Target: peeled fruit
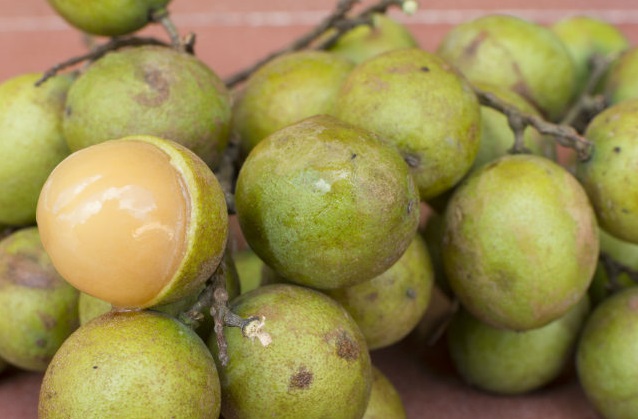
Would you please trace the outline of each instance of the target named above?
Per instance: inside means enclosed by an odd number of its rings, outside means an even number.
[[[480,137],[480,107],[475,94],[464,78],[445,62],[435,55],[417,48],[392,50],[361,63],[350,73],[337,98],[334,115],[346,122],[374,132],[380,136],[382,140],[396,148],[407,162],[418,186],[421,200],[427,200],[442,193],[456,184],[469,170],[478,150]]]
[[[270,61],[253,73],[242,88],[233,108],[233,129],[239,135],[243,152],[246,155],[260,141],[277,130],[311,116],[329,113],[334,106],[335,98],[345,78],[355,65],[344,58],[322,51],[305,50],[286,54]]]
[[[248,244],[264,262],[289,281],[321,289],[331,289],[353,285],[370,279],[389,268],[403,253],[416,233],[419,219],[418,193],[405,163],[396,151],[383,143],[373,134],[329,116],[322,115],[312,117],[277,131],[259,143],[251,152],[239,172],[235,194],[238,221]]]
[[[463,309],[456,312],[447,330],[448,348],[457,371],[466,382],[480,389],[491,392],[509,395],[526,393],[545,386],[561,374],[570,361],[580,332],[589,312],[589,300],[586,294],[583,299],[572,307],[567,313],[545,326],[521,332],[495,328],[480,321]]]
[[[152,13],[164,8],[171,0],[138,0],[134,1],[126,0],[48,0],[49,4],[71,25],[85,32],[96,35],[109,36],[117,36],[126,35],[140,29],[150,22]]]
[[[635,76],[638,71],[638,47],[635,46],[628,49],[613,63],[606,76],[603,83],[603,92],[608,103],[612,105],[617,104],[623,101],[631,99],[638,99],[638,82]]]
[[[572,99],[575,88],[575,66],[568,51],[558,36],[549,29],[538,24],[510,15],[486,15],[457,25],[447,33],[436,51],[441,57],[461,71],[472,82],[482,82],[496,84],[510,89],[521,95],[552,121],[559,119]]]
[[[29,227],[17,231],[0,241],[0,357],[19,368],[32,371],[44,371],[61,344],[79,326],[78,311],[78,291],[71,286],[58,274],[44,250],[36,227]]]
[[[372,389],[368,405],[362,419],[403,419],[407,418],[404,406],[399,393],[392,383],[378,368],[372,365]]]
[[[229,363],[224,367],[219,367],[222,390],[222,414],[226,419],[245,418],[361,418],[367,406],[371,390],[371,363],[364,337],[354,321],[338,303],[319,292],[294,285],[276,284],[261,287],[240,296],[231,303],[230,310],[244,318],[256,317],[262,319],[263,324],[256,337],[244,337],[240,328],[229,328],[224,331],[228,346]],[[211,338],[208,345],[215,355],[218,349],[215,339]]]
[[[374,13],[370,24],[359,25],[340,36],[334,44],[327,49],[332,53],[348,59],[356,63],[359,63],[384,52],[396,49],[405,48],[418,47],[418,43],[407,27],[390,16],[383,13]]]
[[[623,101],[599,113],[590,123],[584,136],[594,144],[591,156],[586,160],[577,162],[576,173],[595,209],[599,224],[605,231],[622,240],[638,244],[638,181],[634,175],[634,169],[638,161],[638,147],[636,143],[638,136],[636,125],[638,121],[638,99]]]
[[[0,155],[5,157],[0,165],[0,224],[18,226],[34,224],[37,201],[40,190],[53,168],[70,153],[63,136],[62,123],[64,105],[68,90],[72,82],[72,78],[65,76],[55,76],[38,87],[34,84],[40,79],[41,74],[29,73],[9,79],[0,84]]]
[[[198,290],[216,269],[223,257],[228,233],[228,217],[224,193],[214,175],[202,160],[186,148],[174,142],[150,136],[132,136],[98,144],[73,153],[55,168],[43,187],[38,205],[37,218],[44,246],[59,273],[79,290],[119,307],[142,308],[176,301]]]
[[[638,287],[631,287],[610,297],[597,306],[585,325],[576,353],[576,365],[580,383],[588,398],[599,412],[607,419],[633,418],[638,410]]]
[[[500,112],[487,106],[481,106],[481,138],[479,150],[473,164],[473,169],[508,154],[514,145],[515,136],[509,124],[507,116]],[[521,96],[515,92],[501,86],[484,83],[476,83],[482,90],[490,93],[526,114],[540,116],[539,112]],[[542,135],[532,127],[527,127],[524,132],[524,146],[533,154],[542,156],[552,159],[556,156],[556,149],[554,139]]]
[[[456,190],[445,211],[442,249],[444,268],[449,284],[463,306],[477,318],[495,327],[521,331],[541,327],[562,316],[583,297],[589,286],[597,263],[599,250],[598,229],[594,212],[583,189],[574,177],[559,165],[543,157],[519,154],[506,156],[484,166],[468,177]]]
[[[63,125],[65,137],[72,152],[104,141],[132,135],[151,135],[175,141],[189,148],[211,167],[215,167],[228,143],[231,115],[231,101],[229,92],[221,80],[208,66],[192,55],[171,48],[147,45],[122,49],[109,53],[91,64],[76,81],[69,91]]]
[[[350,313],[365,336],[368,348],[371,350],[389,346],[401,340],[416,327],[426,310],[430,299],[433,282],[433,272],[429,254],[424,241],[419,235],[415,235],[414,239],[398,261],[387,270],[369,281],[349,287],[326,291],[326,293],[338,302]]]
[[[82,326],[66,340],[53,359],[44,376],[40,392],[38,411],[38,418],[96,417],[143,418],[177,417],[184,418],[218,418],[220,410],[220,385],[215,363],[204,342],[190,329],[182,323],[163,314],[148,311],[109,312]]]
[[[553,24],[550,29],[560,38],[570,54],[575,64],[576,84],[575,95],[580,94],[585,87],[591,73],[591,60],[595,55],[606,56],[614,53],[618,53],[628,48],[630,44],[626,36],[614,25],[608,22],[591,16],[577,15],[564,18]]]

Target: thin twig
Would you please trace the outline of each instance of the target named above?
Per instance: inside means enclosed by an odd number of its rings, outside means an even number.
[[[233,87],[245,80],[255,71],[266,63],[273,59],[290,52],[298,51],[306,48],[314,41],[323,34],[330,28],[334,26],[336,22],[343,20],[347,14],[359,0],[339,0],[335,10],[319,24],[310,31],[299,38],[289,45],[283,48],[273,52],[262,58],[246,69],[242,70],[226,79],[225,82],[228,87]]]
[[[551,123],[536,115],[528,114],[521,111],[517,108],[502,100],[492,93],[474,86],[473,88],[479,99],[481,105],[487,106],[496,110],[504,114],[508,119],[509,124],[516,136],[520,136],[527,126],[531,126],[537,130],[541,134],[551,136],[561,145],[575,149],[580,160],[587,160],[590,156],[592,147],[592,143],[580,134],[571,126]]]
[[[103,44],[96,46],[90,51],[86,53],[69,59],[55,65],[46,71],[40,79],[36,82],[36,86],[40,85],[50,78],[54,76],[60,71],[86,61],[95,61],[110,52],[122,48],[131,46],[152,45],[169,46],[168,44],[155,38],[145,37],[116,37],[111,39]]]
[[[194,47],[195,35],[191,33],[182,39],[176,26],[171,19],[168,10],[165,8],[160,8],[151,12],[151,21],[158,23],[162,26],[167,33],[171,41],[173,47],[183,52],[194,53]]]

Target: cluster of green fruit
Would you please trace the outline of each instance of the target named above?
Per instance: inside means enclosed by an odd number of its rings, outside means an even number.
[[[12,157],[0,169],[0,221],[10,232],[0,243],[0,358],[19,368],[45,372],[38,408],[41,418],[94,416],[107,417],[284,417],[405,418],[399,394],[371,361],[370,351],[396,344],[424,323],[434,285],[461,303],[446,330],[450,354],[464,380],[487,391],[513,395],[543,387],[560,374],[576,352],[578,375],[590,400],[608,418],[630,417],[636,411],[633,354],[638,346],[636,287],[628,277],[613,277],[599,262],[600,251],[631,268],[638,268],[638,221],[633,177],[638,91],[635,75],[638,53],[615,27],[589,17],[568,18],[549,28],[511,16],[491,15],[454,27],[435,52],[424,51],[406,28],[384,14],[374,14],[370,23],[347,32],[326,50],[291,51],[262,65],[239,87],[231,91],[209,67],[184,49],[153,45],[131,46],[106,53],[75,74],[55,75],[36,87],[40,74],[21,75],[0,84],[0,154]],[[593,56],[613,54],[614,62],[597,88],[609,107],[591,118],[584,136],[594,144],[587,160],[560,165],[554,139],[527,128],[523,140],[531,154],[508,154],[515,138],[506,116],[480,104],[475,86],[500,98],[513,108],[557,123],[588,88]],[[135,3],[48,1],[72,26],[98,36],[128,36],[165,11],[168,0],[149,0]],[[229,300],[227,317],[217,305],[193,331],[182,314],[199,305],[218,276],[226,286],[213,289],[217,301]],[[237,220],[251,253],[235,253],[227,200],[232,193]],[[220,173],[236,145],[240,156],[231,163],[240,170],[229,191]],[[219,328],[220,321],[239,316],[241,327]],[[436,209],[421,230],[427,207]]]

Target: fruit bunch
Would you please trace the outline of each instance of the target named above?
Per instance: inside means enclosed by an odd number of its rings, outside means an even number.
[[[0,154],[11,157],[0,168],[0,222],[4,227],[0,248],[0,364],[44,373],[38,408],[40,417],[331,418],[406,418],[406,411],[394,386],[373,363],[371,352],[412,338],[420,351],[425,340],[442,335],[460,377],[477,389],[502,394],[519,394],[547,386],[575,362],[577,376],[594,407],[607,418],[635,416],[638,336],[635,330],[638,228],[638,189],[631,173],[638,160],[638,98],[634,73],[638,55],[618,29],[592,17],[569,17],[549,27],[508,15],[493,14],[463,23],[450,30],[436,51],[425,51],[406,27],[385,13],[393,4],[414,12],[415,1],[383,1],[356,9],[354,1],[340,1],[329,18],[301,41],[225,81],[195,55],[192,36],[181,37],[169,18],[170,1],[48,1],[78,31],[109,39],[85,56],[85,67],[63,71],[75,58],[47,73],[21,75],[0,83]],[[152,22],[167,27],[170,41],[137,37],[136,32]],[[435,298],[448,303],[449,314],[432,328]]]

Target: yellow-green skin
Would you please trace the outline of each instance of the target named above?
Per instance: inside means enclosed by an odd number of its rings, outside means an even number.
[[[482,321],[495,327],[521,331],[541,327],[560,317],[582,298],[591,282],[598,258],[599,246],[597,225],[593,210],[583,189],[572,175],[557,164],[542,157],[530,155],[510,155],[497,160],[481,168],[468,177],[455,192],[446,209],[442,252],[445,272],[452,290],[467,310]]]
[[[30,73],[11,78],[0,84],[0,155],[4,156],[0,171],[0,224],[19,226],[35,224],[35,213],[40,190],[53,168],[70,153],[63,136],[62,121],[67,92],[72,82],[72,78],[65,76],[55,76],[37,88],[34,84],[42,74]]]
[[[621,240],[609,234],[602,229],[599,230],[600,251],[612,259],[613,263],[617,263],[634,270],[638,270],[638,245]],[[636,285],[627,273],[619,273],[615,279],[616,283],[612,283],[603,262],[599,260],[592,282],[589,289],[589,294],[594,305],[596,305],[612,294],[617,290],[616,287],[625,288]]]
[[[556,34],[549,29],[540,25],[514,16],[494,14],[485,16],[457,25],[447,33],[438,48],[437,53],[444,59],[457,68],[472,82],[486,82],[506,87],[520,94],[551,120],[558,120],[565,111],[572,98],[575,87],[575,66],[568,51]]]
[[[230,94],[220,78],[205,64],[192,55],[171,48],[149,45],[114,51],[97,60],[80,76],[69,90],[63,124],[63,129],[69,148],[74,151],[105,141],[131,135],[151,135],[176,141],[192,150],[212,168],[216,166],[228,142],[231,120],[231,103]]]
[[[0,358],[22,369],[41,372],[45,370],[55,353],[69,335],[79,326],[78,309],[79,292],[72,287],[58,274],[44,250],[36,227],[30,227],[17,231],[0,242]]]
[[[265,346],[259,340],[243,337],[239,328],[228,328],[224,331],[228,346],[229,363],[224,367],[218,365],[222,390],[222,414],[227,419],[250,418],[361,418],[370,398],[372,376],[370,359],[363,335],[354,321],[343,307],[322,293],[294,285],[276,284],[261,287],[240,296],[231,305],[230,309],[241,317],[264,316],[262,331],[270,334],[271,342]],[[216,340],[211,336],[209,346],[213,354],[218,352]]]
[[[481,106],[481,139],[479,149],[473,165],[474,169],[509,153],[513,146],[515,138],[512,129],[509,125],[507,117],[501,112],[486,106]],[[476,83],[482,90],[493,94],[498,98],[517,108],[522,112],[531,115],[540,116],[537,110],[519,94],[501,86],[483,83]],[[524,146],[533,154],[542,156],[552,159],[556,156],[555,140],[542,135],[533,128],[529,127],[524,130]]]
[[[261,259],[249,248],[248,248],[233,254],[233,258],[239,278],[241,293],[245,293],[260,286],[262,281],[262,270],[265,265]]]
[[[392,383],[378,368],[372,365],[372,389],[368,405],[362,419],[404,419],[407,417],[401,397],[399,393]]]
[[[336,95],[345,79],[355,65],[348,60],[323,51],[306,50],[286,54],[267,63],[251,75],[237,97],[233,110],[233,131],[239,134],[242,152],[246,155],[263,139],[277,130],[311,116],[328,113],[333,109]]]
[[[594,145],[590,158],[585,161],[578,161],[576,165],[576,175],[586,191],[595,210],[600,226],[607,232],[622,240],[638,244],[638,181],[635,176],[635,168],[638,161],[638,148],[636,144],[638,137],[638,98],[619,103],[598,114],[590,123],[584,136]]]
[[[40,392],[38,411],[38,418],[100,417],[109,418],[218,418],[220,410],[221,389],[215,363],[205,343],[188,327],[176,320],[163,314],[149,311],[109,312],[82,326],[68,338],[56,354],[44,376]]]
[[[371,280],[350,287],[327,291],[325,292],[342,305],[352,316],[365,336],[368,348],[372,350],[389,346],[401,340],[416,327],[427,309],[434,280],[431,261],[424,241],[418,233],[399,260],[387,270]]]
[[[88,294],[81,292],[79,298],[78,311],[80,324],[83,325],[87,323],[91,320],[101,315],[111,311],[112,307],[111,303],[107,302]]]
[[[550,28],[561,40],[570,54],[575,64],[576,87],[574,92],[575,96],[579,95],[585,87],[591,73],[591,66],[590,61],[594,55],[605,56],[609,54],[618,53],[628,48],[630,44],[626,36],[615,26],[603,20],[591,16],[577,15],[564,18],[553,24]]]
[[[238,221],[248,244],[263,261],[287,280],[320,289],[331,289],[354,285],[373,278],[386,270],[399,259],[416,233],[419,217],[418,193],[406,164],[395,150],[382,143],[373,134],[329,116],[314,116],[280,130],[260,142],[249,155],[239,172],[235,194]]]
[[[613,64],[606,75],[603,84],[603,93],[609,104],[614,105],[626,100],[634,99],[638,99],[638,82],[636,76],[638,72],[638,47],[634,46],[626,50]]]
[[[587,397],[602,416],[608,419],[620,419],[635,418],[638,410],[638,357],[638,287],[631,287],[610,297],[597,306],[589,318],[582,332],[576,353],[576,365],[579,381]]]
[[[153,12],[164,8],[171,0],[48,0],[48,2],[68,23],[76,28],[93,35],[112,36],[126,35],[136,31],[147,25]]]
[[[386,142],[397,148],[409,165],[419,188],[421,200],[426,200],[440,194],[457,183],[470,168],[478,150],[480,137],[480,107],[474,93],[463,77],[437,56],[417,48],[410,48],[391,51],[374,57],[358,65],[350,74],[337,98],[334,115],[345,121],[376,133]]]
[[[561,374],[571,360],[580,331],[586,320],[589,310],[589,300],[586,294],[583,299],[572,307],[567,313],[550,323],[542,327],[522,332],[499,329],[481,322],[463,309],[456,312],[447,329],[447,339],[449,351],[457,371],[468,384],[485,391],[507,395],[522,394],[544,387]]]
[[[419,47],[418,43],[410,31],[404,25],[388,15],[381,13],[375,13],[372,17],[371,25],[359,25],[343,34],[328,50],[332,53],[358,63],[387,51],[403,48]]]

